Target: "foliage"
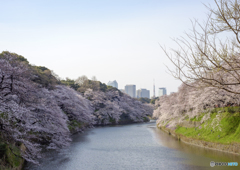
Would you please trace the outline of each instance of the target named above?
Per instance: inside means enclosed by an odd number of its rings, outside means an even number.
[[[12,144],[0,143],[0,169],[9,169],[18,168],[22,166],[23,162],[23,158],[21,156],[20,146],[16,146]]]
[[[109,90],[104,93],[105,92],[99,91],[94,91],[90,89],[89,89],[85,92],[84,96],[90,100],[95,111],[94,113],[96,124],[100,125],[105,124],[121,123],[123,116],[121,115],[123,115],[133,122],[143,122],[145,118],[147,115],[151,115],[154,108],[150,105],[144,104],[138,100],[134,99],[129,96],[125,94],[123,94],[117,90]]]
[[[174,127],[180,122],[184,121],[184,117],[188,116],[190,119],[201,116],[202,113],[209,113],[214,112],[214,109],[221,107],[225,107],[230,105],[239,106],[240,102],[240,96],[237,94],[230,93],[220,89],[211,87],[207,87],[203,89],[198,89],[190,87],[184,84],[182,84],[179,88],[178,92],[165,96],[160,97],[160,99],[156,101],[155,106],[158,107],[153,113],[154,117],[158,118],[157,123],[160,123],[164,121],[168,120],[172,118],[177,118],[180,120],[172,121],[170,126]],[[210,117],[206,114],[202,117],[204,118],[201,122],[209,118]],[[229,108],[230,113],[232,108]]]
[[[26,65],[30,64],[29,63],[27,59],[22,56],[15,53],[11,53],[7,51],[2,51],[4,52],[0,53],[0,59],[8,60],[10,63],[15,63],[13,62],[18,63],[22,63]]]
[[[116,88],[111,86],[107,86],[106,84],[99,81],[98,81],[94,76],[92,80],[90,80],[87,78],[88,77],[84,75],[79,77],[75,80],[75,84],[77,85],[77,88],[74,87],[74,89],[84,94],[87,89],[91,89],[95,91],[99,91],[106,92],[109,90],[120,91]],[[74,84],[74,80],[71,80],[71,84]]]
[[[48,89],[41,88],[36,84],[31,81],[29,66],[24,63],[16,61],[14,54],[7,53],[5,57],[7,59],[0,59],[0,125],[0,133],[2,140],[6,142],[6,143],[19,142],[24,144],[26,148],[25,152],[20,155],[26,160],[36,163],[36,158],[40,157],[39,153],[41,149],[39,144],[45,145],[48,149],[59,148],[67,146],[70,140],[69,136],[70,134],[67,125],[67,117],[58,106],[56,102],[52,100],[52,96]]]
[[[42,87],[48,88],[52,90],[55,85],[60,83],[52,73],[48,68],[41,66],[32,66],[30,67],[32,72],[31,75],[32,75],[31,78],[32,81],[42,85]]]
[[[76,90],[82,93],[84,93],[87,89],[91,89],[95,91],[101,90],[100,89],[100,82],[99,81],[91,80],[86,80],[81,84],[83,85],[79,85],[81,86]]]
[[[7,60],[9,64],[14,67],[19,67],[17,66],[25,67],[28,71],[25,72],[25,75],[30,77],[30,80],[41,85],[46,88],[53,88],[56,84],[60,83],[59,82],[53,74],[52,71],[45,67],[41,66],[34,66],[30,65],[27,59],[20,55],[13,53],[11,53],[7,51],[2,51],[4,52],[0,53],[0,59],[5,60]]]
[[[153,110],[152,106],[144,104],[122,93],[115,88],[106,85],[93,78],[93,80],[86,80],[80,85],[70,79],[62,80],[60,84],[58,80],[48,68],[40,66],[31,66],[25,58],[16,54],[7,52],[0,53],[0,139],[5,144],[0,143],[0,157],[6,157],[9,148],[13,150],[16,147],[10,147],[11,144],[17,143],[20,145],[24,145],[25,149],[16,151],[20,157],[30,162],[37,163],[42,154],[41,153],[42,148],[47,149],[59,149],[68,146],[71,141],[70,134],[81,131],[87,127],[91,127],[96,124],[112,124],[119,123],[120,117],[124,114],[134,122],[139,122],[146,121],[147,115],[151,115]],[[84,95],[78,91],[82,86]],[[9,164],[13,165],[13,162],[8,161]],[[13,155],[11,160],[16,159]]]
[[[88,80],[87,76],[84,75],[79,77],[75,80],[75,83],[79,85],[79,86],[83,84],[84,82]]]
[[[144,103],[149,103],[153,100],[152,99],[146,98],[139,98],[136,100],[138,100]]]
[[[93,120],[94,118],[92,114],[93,114],[93,109],[89,100],[85,99],[81,94],[70,88],[65,86],[61,86],[57,85],[55,90],[51,91],[55,101],[56,101],[58,105],[61,109],[67,116],[69,121],[71,121],[67,124],[71,124],[74,121],[81,122],[85,124],[85,126],[91,126],[94,122]],[[79,127],[76,127],[75,131],[80,131],[83,126]]]
[[[194,122],[195,121],[200,122],[205,115],[207,113],[203,113],[197,116],[194,116],[194,117],[189,120]],[[187,115],[187,117],[188,117],[188,116]]]
[[[74,89],[75,90],[76,90],[80,87],[74,80],[67,78],[65,79],[67,80],[61,80],[61,84],[67,86],[68,86]]]
[[[69,121],[68,126],[68,127],[70,131],[70,132],[74,133],[79,131],[79,129],[85,128],[83,127],[83,123],[79,122],[78,121],[73,119],[74,120]]]

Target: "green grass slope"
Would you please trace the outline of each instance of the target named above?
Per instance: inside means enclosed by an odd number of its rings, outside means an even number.
[[[202,140],[210,142],[220,143],[223,144],[240,143],[240,107],[226,107],[224,108],[217,108],[210,112],[212,113],[203,113],[197,117],[192,118],[190,119],[188,118],[189,123],[197,122],[201,122],[201,126],[192,127],[192,128],[181,126],[178,125],[176,129],[175,128],[175,133],[178,135],[182,135],[190,138]],[[205,121],[201,121],[202,119],[206,114],[210,114],[210,118]]]

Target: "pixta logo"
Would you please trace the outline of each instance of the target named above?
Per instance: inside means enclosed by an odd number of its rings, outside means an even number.
[[[217,162],[211,161],[210,164],[211,167],[218,166],[238,166],[238,162]]]

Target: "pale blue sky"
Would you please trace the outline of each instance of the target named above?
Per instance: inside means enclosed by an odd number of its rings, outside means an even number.
[[[206,18],[207,11],[202,3],[209,3],[213,4],[213,0],[125,0],[0,0],[1,7],[0,14],[0,51],[7,50],[22,55],[28,59],[31,64],[45,66],[52,70],[63,78],[67,77],[75,79],[79,76],[84,75],[89,77],[96,76],[98,80],[106,83],[110,80],[117,80],[120,90],[127,84],[135,84],[138,88],[146,88],[152,91],[153,79],[155,79],[156,89],[160,87],[166,87],[168,93],[176,90],[181,83],[166,73],[167,70],[164,64],[171,68],[172,65],[159,47],[158,43],[171,47],[176,47],[171,39],[184,35],[184,31],[188,31],[191,27],[190,19],[197,18],[201,21]]]

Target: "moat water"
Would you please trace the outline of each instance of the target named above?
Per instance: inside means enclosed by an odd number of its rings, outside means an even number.
[[[28,163],[24,169],[27,170],[159,170],[196,170],[219,169],[239,169],[240,165],[237,167],[210,167],[210,161],[221,162],[236,162],[240,163],[240,156],[203,148],[186,144],[173,138],[173,137],[162,131],[156,128],[156,122],[150,122],[148,123],[102,127],[94,128],[73,136],[73,141],[70,146],[57,152],[53,151],[45,153],[44,157],[40,161],[40,166]]]

